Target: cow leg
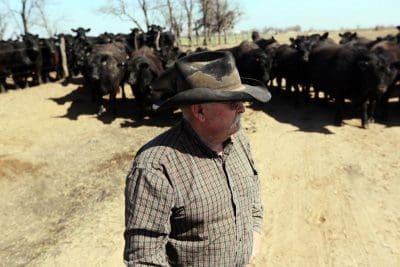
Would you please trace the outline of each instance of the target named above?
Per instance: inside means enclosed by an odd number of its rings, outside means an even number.
[[[335,125],[339,126],[343,125],[343,115],[344,97],[339,96],[341,97],[336,98],[335,102],[336,106],[336,112],[334,121]]]
[[[123,99],[126,100],[126,96],[125,92],[124,83],[123,83],[119,86],[121,86],[122,96]]]
[[[99,104],[100,102],[99,109],[97,115],[98,116],[102,116],[106,111],[105,105],[104,104],[104,100],[102,96],[100,95],[96,96],[99,98],[98,101]]]
[[[279,90],[282,90],[282,77],[276,77],[276,81],[277,87]]]
[[[313,86],[314,96],[314,98],[313,96],[315,102],[319,102],[320,98],[319,100],[319,93],[320,91],[317,87]]]
[[[370,103],[369,100],[367,100],[363,102],[362,107],[362,111],[361,118],[362,126],[365,130],[366,129],[369,127],[368,116],[368,111]]]
[[[110,93],[110,102],[112,113],[115,118],[116,114],[116,91],[118,91],[114,89],[112,93]]]
[[[291,91],[292,84],[290,80],[286,78],[285,79],[285,93],[286,95],[290,95]]]
[[[294,98],[295,106],[298,106],[300,103],[300,93],[299,84],[295,83],[294,82],[293,88],[294,86],[294,92],[295,100]]]
[[[1,82],[0,83],[0,93],[5,93],[6,91],[4,84]]]
[[[14,84],[15,88],[18,89],[22,89],[26,87],[26,81],[25,77],[19,76],[20,75],[16,76],[13,76]]]
[[[44,83],[48,83],[49,81],[48,77],[48,73],[46,71],[42,71],[41,76],[43,84]]]
[[[383,120],[387,120],[388,118],[388,110],[389,100],[391,96],[394,89],[394,85],[390,85],[392,86],[389,86],[387,91],[383,94],[379,102],[379,110],[380,110],[379,114],[379,118]]]
[[[5,77],[1,77],[0,80],[0,93],[5,93],[6,91],[6,79]]]
[[[374,123],[375,121],[375,115],[376,105],[377,101],[374,99],[375,100],[371,100],[368,110],[368,120],[370,123]]]

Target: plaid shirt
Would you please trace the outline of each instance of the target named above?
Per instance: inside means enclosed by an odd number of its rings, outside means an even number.
[[[225,142],[223,155],[220,156],[202,143],[188,122],[182,119],[182,122],[155,138],[140,150],[126,179],[125,204],[125,239],[124,260],[130,266],[243,266],[248,263],[251,254],[253,239],[253,231],[260,231],[263,211],[260,200],[260,183],[251,157],[249,144],[241,131],[235,134]]]

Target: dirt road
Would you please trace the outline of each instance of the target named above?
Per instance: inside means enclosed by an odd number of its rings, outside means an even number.
[[[136,122],[132,101],[120,102],[117,118],[106,117],[100,120],[95,115],[95,109],[87,92],[74,84],[66,86],[56,83],[0,94],[0,227],[2,234],[0,241],[0,266],[122,266],[124,210],[124,179],[135,153],[142,144],[175,123],[179,116]],[[400,107],[392,105],[392,112],[398,113],[386,124],[374,124],[367,130],[361,129],[359,119],[347,118],[343,127],[332,126],[333,109],[327,107],[307,106],[296,108],[276,96],[271,102],[262,108],[248,107],[243,119],[243,125],[249,137],[262,182],[265,219],[263,230],[263,247],[255,265],[260,266],[400,266]]]

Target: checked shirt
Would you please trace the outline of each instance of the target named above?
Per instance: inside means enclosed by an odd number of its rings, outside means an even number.
[[[243,266],[248,263],[251,254],[253,239],[253,231],[260,231],[263,211],[260,200],[260,184],[247,140],[241,131],[231,136],[224,144],[223,154],[219,155],[202,143],[188,122],[183,121],[157,137],[140,149],[134,160],[133,165],[126,179],[125,198],[125,237],[124,260],[130,266]]]

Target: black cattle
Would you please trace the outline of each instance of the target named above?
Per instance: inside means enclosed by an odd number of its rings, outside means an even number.
[[[86,40],[87,38],[86,33],[90,32],[91,29],[90,28],[84,29],[83,27],[79,27],[75,29],[71,28],[71,31],[77,34],[75,35],[74,39],[79,40]]]
[[[153,81],[159,77],[164,70],[164,68],[160,58],[155,54],[153,48],[143,47],[133,52],[130,58],[126,63],[126,68],[128,77],[126,82],[130,85],[137,104],[138,104],[139,108],[139,114],[142,119],[146,115],[152,115],[152,105],[154,100],[152,96],[152,89],[150,85]]]
[[[1,41],[0,44],[0,92],[5,92],[7,87],[6,78],[12,75],[16,88],[25,87],[26,80],[25,79],[25,70],[33,64],[28,56],[26,48],[24,43],[19,41]]]
[[[386,41],[387,40],[376,43],[371,49],[372,52],[378,51],[382,51],[389,63],[395,63],[400,61],[400,47],[396,42]],[[386,119],[388,115],[387,111],[387,107],[390,96],[391,98],[394,94],[396,89],[399,90],[399,89],[396,85],[397,82],[400,81],[400,72],[398,72],[395,79],[394,79],[392,84],[390,84],[387,91],[383,96],[380,103],[381,113],[383,119]]]
[[[145,35],[145,45],[148,47],[154,48],[157,51],[161,50],[160,49],[160,37],[162,32],[164,28],[158,25],[155,25],[153,24],[148,26],[148,29]]]
[[[268,39],[260,38],[259,38],[254,41],[259,47],[265,51],[267,51],[269,46],[270,46],[275,43],[277,43],[276,39],[273,37],[272,37]]]
[[[51,80],[57,80],[63,77],[63,73],[61,61],[61,56],[59,44],[58,40],[51,38],[40,38],[40,44],[43,64],[42,66],[42,70],[41,74],[43,82],[48,82],[50,78],[50,72],[56,72],[56,78]]]
[[[368,129],[368,122],[373,119],[374,114],[375,104],[380,95],[382,95],[393,81],[397,72],[396,68],[398,63],[390,64],[385,56],[382,52],[377,50],[373,52],[357,47],[353,47],[342,45],[332,45],[330,46],[324,46],[316,49],[310,54],[309,67],[311,82],[317,93],[321,90],[327,93],[335,99],[336,110],[335,123],[341,126],[342,122],[343,105],[346,98],[351,100],[353,104],[362,108],[361,116],[362,126]]]
[[[334,41],[328,38],[328,33],[321,34],[315,34],[308,36],[301,35],[294,38],[289,39],[291,43],[290,45],[285,44],[275,48],[272,71],[273,74],[276,79],[278,88],[282,88],[282,84],[281,82],[284,77],[285,81],[285,92],[291,92],[293,87],[296,94],[295,102],[298,103],[300,94],[300,85],[302,88],[302,94],[305,99],[308,99],[309,87],[308,66],[308,62],[311,51],[316,48],[324,46],[333,42]]]
[[[92,48],[92,44],[89,43],[85,41],[76,41],[74,40],[70,49],[71,49],[71,71],[70,75],[75,76],[81,74],[85,65],[87,60],[91,52]]]
[[[127,38],[127,43],[130,50],[130,53],[134,51],[135,50],[137,50],[145,45],[145,34],[138,28],[133,28],[129,34]]]
[[[115,34],[107,32],[105,32],[96,37],[95,42],[97,44],[105,44],[114,42],[116,37]]]
[[[98,102],[100,106],[99,108],[98,115],[102,115],[106,111],[103,96],[109,94],[110,102],[113,114],[116,115],[116,96],[121,86],[122,90],[123,98],[125,98],[124,85],[125,69],[122,67],[126,60],[127,56],[124,45],[121,43],[111,43],[109,44],[97,44],[92,47],[90,55],[87,59],[83,73],[85,81],[85,86],[91,89],[93,100]]]
[[[42,75],[43,58],[40,43],[39,37],[40,36],[28,33],[24,35],[23,34],[22,38],[26,48],[27,52],[27,54],[32,63],[32,65],[26,69],[25,69],[24,73],[25,71],[26,76],[31,76],[33,80],[33,84],[41,84],[42,82],[42,78],[41,73]]]
[[[261,38],[259,32],[257,31],[253,31],[251,35],[252,41],[255,42]]]
[[[343,44],[351,46],[358,46],[370,48],[372,45],[376,42],[367,38],[358,36],[356,32],[351,32],[348,31],[343,33],[338,33],[341,38],[339,42],[339,44]]]
[[[245,41],[237,46],[227,49],[221,49],[218,51],[230,51],[233,55],[235,59],[235,62],[239,72],[242,77],[255,79],[260,81],[264,84],[267,84],[270,78],[270,75],[272,63],[272,58],[270,57],[256,44],[253,42]]]

